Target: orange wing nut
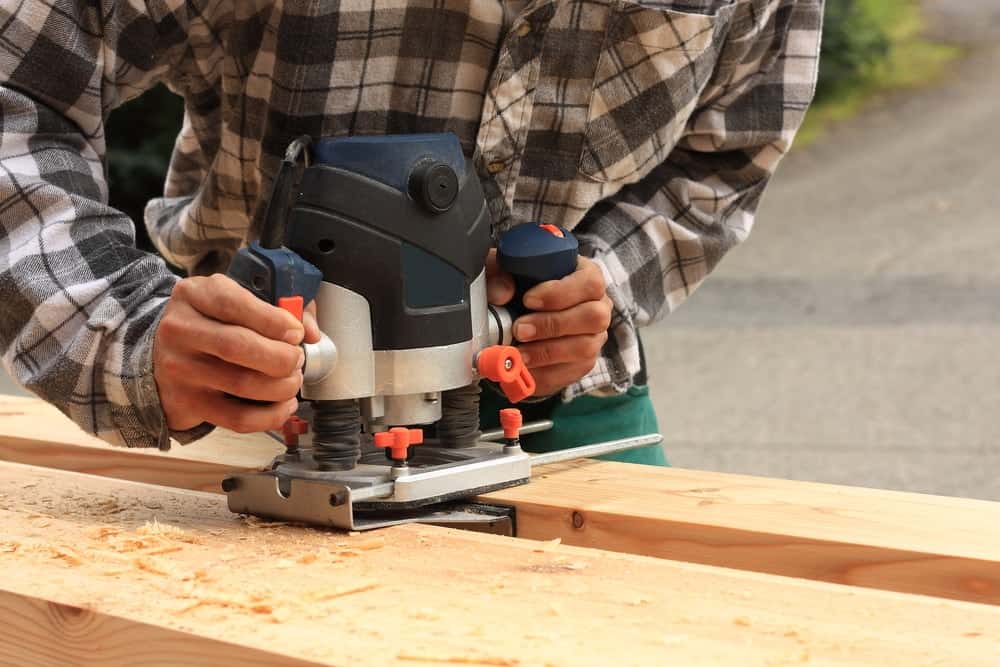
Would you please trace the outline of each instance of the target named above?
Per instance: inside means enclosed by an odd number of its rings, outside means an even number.
[[[388,449],[393,460],[404,461],[408,458],[409,447],[423,443],[423,429],[410,429],[403,427],[395,427],[390,430],[374,434],[374,443],[376,447]]]

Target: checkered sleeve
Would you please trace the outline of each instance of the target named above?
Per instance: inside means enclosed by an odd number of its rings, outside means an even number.
[[[614,310],[609,339],[593,371],[565,391],[565,400],[587,392],[613,393],[626,391],[641,366],[637,329],[654,322],[680,305],[703,281],[727,251],[748,237],[762,193],[778,162],[788,150],[815,90],[822,19],[822,0],[775,0],[738,3],[713,75],[685,125],[684,132],[667,159],[638,181],[598,204],[576,228],[583,254],[593,257],[604,272]]]
[[[152,345],[157,323],[175,280],[160,259],[135,249],[133,222],[107,205],[104,129],[106,114],[114,107],[154,84],[184,41],[182,16],[168,9],[192,4],[170,0],[154,4],[162,14],[155,17],[143,2],[52,0],[21,0],[0,6],[0,304],[0,352],[5,369],[25,387],[56,406],[86,430],[113,444],[167,448],[170,441],[152,373]]]

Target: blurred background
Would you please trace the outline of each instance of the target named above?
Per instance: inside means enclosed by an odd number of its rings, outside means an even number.
[[[751,239],[731,253],[687,304],[644,333],[655,401],[670,460],[676,466],[1000,500],[1000,363],[1000,226],[996,212],[1000,204],[1000,0],[827,0],[819,88],[806,123],[766,194]],[[113,113],[108,127],[111,202],[139,221],[146,201],[159,193],[182,113],[179,99],[160,87]],[[24,393],[0,373],[0,392]],[[140,223],[137,243],[150,247]]]

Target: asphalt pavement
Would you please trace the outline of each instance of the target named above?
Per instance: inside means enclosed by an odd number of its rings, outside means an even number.
[[[968,45],[970,56],[950,69],[944,80],[926,89],[888,95],[808,148],[792,151],[779,168],[748,241],[728,255],[691,300],[645,334],[654,395],[671,462],[678,466],[1000,500],[1000,181],[1000,0],[944,0],[925,3],[933,34]]]

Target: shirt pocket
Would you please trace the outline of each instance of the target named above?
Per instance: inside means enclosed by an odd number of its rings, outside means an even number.
[[[684,3],[685,10],[665,8],[663,3],[655,5],[616,0],[594,75],[578,171],[589,179],[621,186],[635,182],[666,159],[683,132],[687,119],[696,107],[701,92],[710,77],[718,54],[720,37],[733,8],[733,0],[701,3],[705,6],[699,12],[686,8],[699,3]]]

